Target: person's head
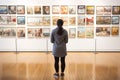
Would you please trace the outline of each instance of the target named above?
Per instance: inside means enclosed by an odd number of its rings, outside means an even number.
[[[57,21],[57,25],[58,27],[62,27],[64,22],[63,21],[62,19],[58,19]]]
[[[62,28],[64,21],[62,19],[58,19],[57,22],[58,29],[57,33],[58,35],[62,35],[63,31],[63,28]]]

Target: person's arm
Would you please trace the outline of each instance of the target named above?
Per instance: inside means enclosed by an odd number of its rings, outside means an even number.
[[[52,31],[51,36],[51,43],[54,43],[54,36]]]
[[[65,39],[65,43],[68,43],[68,32],[66,31]]]

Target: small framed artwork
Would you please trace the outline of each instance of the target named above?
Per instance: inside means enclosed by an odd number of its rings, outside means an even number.
[[[94,16],[87,16],[86,19],[86,25],[94,25]]]
[[[50,13],[50,6],[43,6],[42,10],[43,8],[43,14],[45,15],[49,15]]]
[[[112,14],[115,15],[119,15],[120,13],[120,6],[112,6]]]
[[[17,8],[17,14],[25,14],[25,6],[23,5],[18,5]]]
[[[30,26],[42,26],[43,24],[43,20],[41,16],[37,16],[39,17],[28,17],[27,20],[27,25]]]
[[[75,26],[76,24],[76,17],[74,16],[69,16],[69,26]]]
[[[7,16],[7,23],[11,25],[15,25],[16,23],[16,16]]]
[[[104,13],[104,6],[96,6],[96,14],[99,15],[103,15]]]
[[[69,28],[69,38],[76,38],[76,28]]]
[[[42,28],[28,28],[28,30],[27,34],[28,38],[41,38],[42,36]]]
[[[78,21],[78,25],[85,25],[86,19],[85,21],[85,16],[78,16],[78,20],[76,21]]]
[[[3,31],[1,27],[0,28],[0,39],[2,37]]]
[[[104,14],[107,15],[111,15],[112,11],[112,10],[111,6],[104,6]]]
[[[7,16],[0,16],[0,25],[6,25],[7,23]]]
[[[101,24],[107,25],[111,24],[111,16],[97,16],[96,19],[96,24],[102,25]]]
[[[8,13],[11,14],[16,14],[16,6],[14,5],[9,5],[8,8]]]
[[[85,27],[78,27],[77,30],[77,37],[80,38],[85,38],[85,29],[86,31]]]
[[[70,7],[69,5],[69,14],[76,14],[76,6],[75,5],[71,5]]]
[[[27,14],[33,14],[33,6],[27,6]]]
[[[99,15],[111,15],[112,8],[110,7],[112,6],[97,6],[96,9],[96,14]]]
[[[119,24],[119,16],[112,16],[112,24]]]
[[[58,16],[52,16],[52,25],[56,26],[57,24],[57,20],[61,18]]]
[[[94,13],[94,6],[86,6],[86,13],[89,14],[93,15]]]
[[[104,16],[96,16],[96,24],[104,24]]]
[[[6,27],[2,28],[2,37],[9,38],[17,37],[16,36],[16,28],[11,28]]]
[[[114,36],[119,36],[119,26],[112,26],[111,29],[111,35]]]
[[[68,14],[68,6],[64,5],[62,5],[60,9],[61,9],[61,14]]]
[[[60,12],[60,6],[58,5],[53,5],[52,8],[52,13],[55,14],[59,14]]]
[[[27,31],[27,37],[30,38],[35,38],[35,29],[33,28],[28,28]]]
[[[7,14],[8,13],[7,6],[5,5],[0,5],[0,14]]]
[[[43,33],[43,37],[50,37],[50,28],[44,28],[42,29]]]
[[[87,26],[86,31],[85,37],[88,38],[94,38],[94,28],[92,27],[88,27]]]
[[[110,36],[110,27],[96,27],[96,36]]]
[[[25,28],[22,27],[18,27],[17,30],[17,37],[20,38],[25,38]]]
[[[25,25],[25,16],[17,16],[17,24],[20,25]]]
[[[111,16],[104,16],[104,24],[111,24]]]
[[[43,16],[43,18],[42,22],[43,26],[50,26],[50,16]]]
[[[85,9],[86,11],[85,6],[86,5],[78,5],[77,8],[77,13],[80,14],[85,14]]]
[[[63,26],[64,24],[64,26],[68,26],[68,17],[66,16],[62,16],[61,18],[64,22]]]
[[[34,6],[34,14],[41,14],[41,6]]]

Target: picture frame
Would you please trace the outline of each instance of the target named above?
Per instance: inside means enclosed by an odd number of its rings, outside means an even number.
[[[0,16],[0,25],[7,25],[8,21],[7,23],[7,16]]]
[[[33,14],[33,6],[27,6],[27,14]]]
[[[112,24],[119,24],[119,16],[112,16]]]
[[[61,14],[68,14],[68,6],[66,5],[62,5],[60,6]]]
[[[16,6],[14,5],[9,5],[8,8],[8,13],[11,14],[16,14]]]
[[[85,37],[88,38],[94,38],[94,27],[87,27],[86,30]]]
[[[3,31],[1,27],[0,28],[0,39],[2,37]]]
[[[25,14],[25,6],[23,5],[17,5],[17,14]]]
[[[25,25],[25,16],[17,16],[17,24],[20,25]]]
[[[88,5],[90,6],[86,6],[86,14],[94,15],[94,8],[96,7],[92,6]]]
[[[119,36],[119,25],[117,26],[112,26],[111,29],[111,35],[114,36]]]
[[[78,5],[77,8],[77,13],[80,14],[85,14],[86,12],[85,13],[86,8],[85,5]]]
[[[25,27],[18,27],[17,30],[17,38],[25,38],[26,34],[26,32]]]
[[[16,36],[16,28],[8,27],[1,27],[2,33],[2,37],[7,38],[15,38]]]
[[[53,5],[52,8],[52,14],[59,14],[60,12],[60,6],[58,5]]]
[[[112,7],[110,6],[104,6],[104,15],[111,15],[112,13]]]
[[[86,16],[86,24],[87,26],[92,25],[94,25],[94,16]]]
[[[69,28],[69,38],[76,38],[76,28]]]
[[[7,21],[8,25],[16,25],[17,22],[16,17],[17,16],[7,16]]]
[[[42,25],[45,26],[50,26],[50,16],[43,16],[42,19]]]
[[[96,6],[96,14],[99,15],[111,15],[112,11],[112,7],[110,6]]]
[[[41,16],[29,16],[31,17],[27,17],[27,25],[30,26],[42,26],[43,24],[43,20]]]
[[[79,26],[80,25],[85,25],[86,21],[86,20],[85,16],[78,16],[77,20],[78,19],[77,21],[79,22],[77,22]]]
[[[77,38],[85,38],[85,31],[86,31],[85,27],[78,27],[77,30]]]
[[[34,14],[41,14],[41,10],[42,12],[41,6],[34,6]]]
[[[104,16],[104,24],[111,24],[111,16]]]
[[[75,5],[71,5],[67,7],[69,7],[69,14],[76,14],[76,6]]]
[[[104,6],[96,6],[96,14],[99,15],[103,15],[104,13]]]
[[[45,38],[50,37],[50,28],[44,28],[42,29],[43,33],[43,37]]]
[[[8,12],[8,10],[7,5],[0,5],[0,14],[7,14]]]
[[[43,11],[43,15],[50,15],[50,6],[43,6],[42,9]]]
[[[99,25],[110,25],[111,23],[111,16],[96,16],[96,24]]]
[[[27,34],[28,38],[42,38],[43,36],[42,32],[43,34],[42,29],[43,28],[28,28],[28,30]]]
[[[115,15],[119,15],[120,13],[120,6],[112,6],[112,14]]]
[[[76,17],[74,16],[69,16],[69,26],[76,26]]]
[[[96,36],[101,36],[105,37],[110,36],[110,27],[96,27]]]

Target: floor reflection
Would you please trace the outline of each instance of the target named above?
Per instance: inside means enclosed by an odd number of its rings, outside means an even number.
[[[66,59],[66,66],[65,75],[64,77],[54,78],[53,75],[55,71],[54,68],[54,60],[52,55],[50,53],[49,55],[37,53],[33,54],[29,53],[26,54],[22,53],[17,55],[17,60],[15,54],[9,53],[11,54],[0,54],[0,80],[120,80],[120,61],[119,63],[120,54],[116,53],[118,54],[106,53],[108,54],[103,53],[99,54],[96,55],[96,59],[95,60],[95,55],[90,53],[83,53],[85,54],[75,53],[73,54],[69,53]]]

